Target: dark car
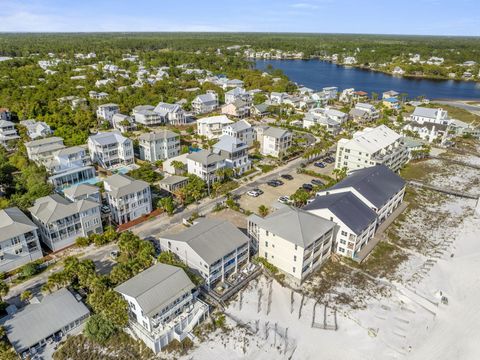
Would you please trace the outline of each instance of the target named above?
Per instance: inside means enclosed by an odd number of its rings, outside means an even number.
[[[320,180],[318,179],[312,179],[311,182],[314,185],[321,186],[325,184]]]
[[[278,179],[274,180],[279,186],[284,184],[284,182]]]
[[[272,187],[276,187],[280,185],[274,180],[271,180],[267,182],[267,186],[268,185]]]
[[[256,188],[252,189],[261,195],[264,193],[263,190],[262,190],[258,188]]]
[[[283,177],[281,178],[288,180],[293,180],[293,176],[288,174],[284,174],[280,176]]]
[[[312,191],[313,189],[313,185],[308,183],[306,183],[302,185],[302,188],[308,191]]]
[[[334,159],[330,157],[328,159],[327,157],[324,161],[327,163],[329,163],[329,164],[334,162]]]
[[[315,165],[314,166],[322,168],[325,168],[325,164],[322,162],[317,162],[313,164]]]

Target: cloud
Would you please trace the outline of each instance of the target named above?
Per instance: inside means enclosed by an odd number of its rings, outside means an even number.
[[[318,5],[311,3],[295,3],[290,6],[291,7],[297,9],[318,9],[319,7]]]

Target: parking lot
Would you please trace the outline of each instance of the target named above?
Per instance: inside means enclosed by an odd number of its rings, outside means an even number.
[[[240,198],[239,203],[243,209],[258,213],[258,208],[260,205],[264,205],[270,208],[271,206],[276,204],[280,196],[291,196],[300,187],[305,183],[311,183],[311,180],[315,178],[306,174],[297,174],[296,169],[286,173],[292,175],[294,180],[288,180],[284,179],[279,176],[276,178],[281,180],[284,184],[277,187],[270,186],[264,183],[257,187],[265,192],[256,198],[245,194]],[[320,174],[331,175],[335,164],[326,164],[325,168],[316,167],[312,164],[307,166],[307,170],[312,170]]]

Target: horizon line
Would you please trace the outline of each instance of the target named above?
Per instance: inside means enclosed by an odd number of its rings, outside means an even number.
[[[221,31],[185,31],[179,30],[175,31],[167,30],[137,31],[129,31],[119,30],[105,31],[100,30],[96,31],[0,31],[0,34],[19,34],[23,35],[30,34],[44,34],[48,35],[61,34],[256,34],[261,35],[261,34],[294,35],[352,35],[375,36],[394,36],[405,37],[409,36],[416,37],[436,37],[465,38],[480,38],[480,35],[464,35],[442,34],[412,34],[390,33],[353,33],[331,32],[295,32],[273,31],[268,32],[264,31],[227,31],[229,30]]]

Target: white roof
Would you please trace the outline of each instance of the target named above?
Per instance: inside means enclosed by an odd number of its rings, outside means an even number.
[[[383,124],[375,128],[366,128],[362,131],[357,132],[353,135],[353,139],[349,140],[343,139],[338,142],[342,145],[346,148],[353,149],[361,151],[366,151],[370,153],[375,153],[380,150],[392,144],[403,137]]]
[[[222,115],[217,115],[219,116],[214,116],[202,118],[197,120],[197,123],[206,124],[215,124],[219,123],[224,124],[229,124],[234,122],[226,117],[228,116]]]

